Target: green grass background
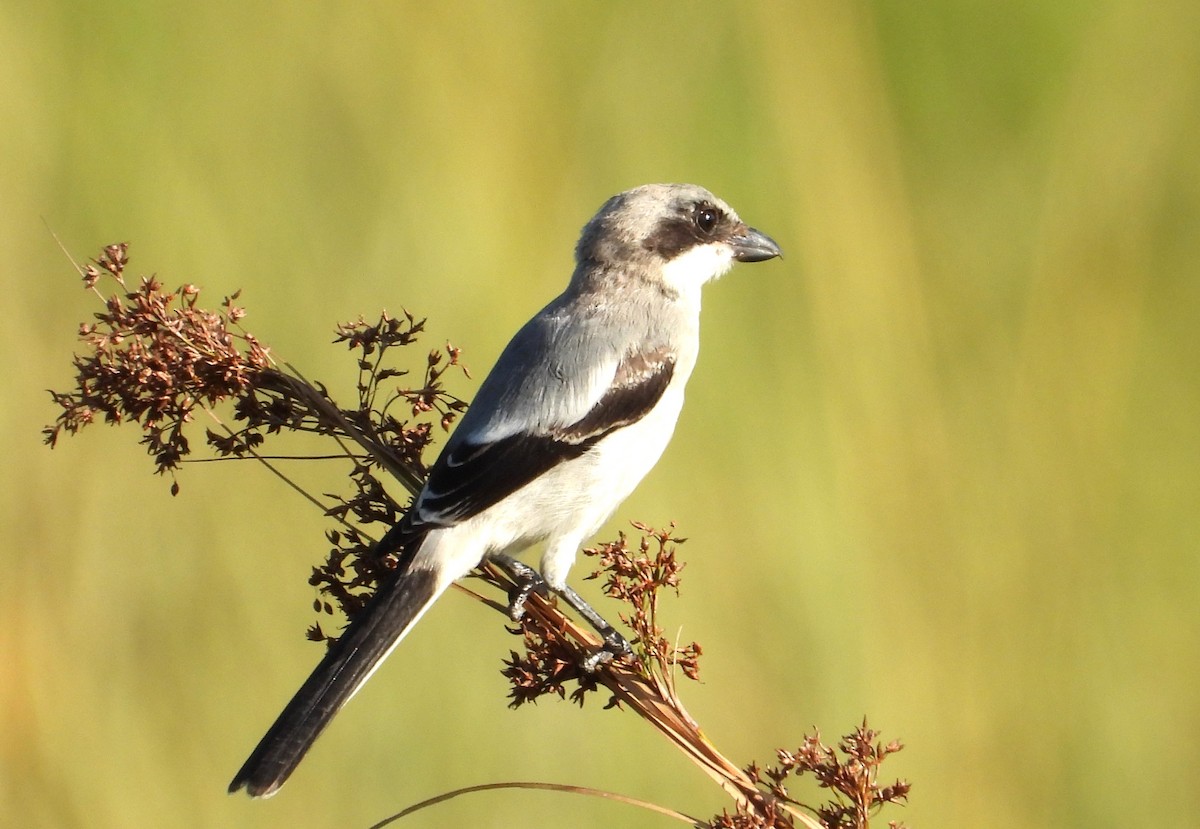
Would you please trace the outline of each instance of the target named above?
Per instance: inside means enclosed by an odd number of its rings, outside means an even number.
[[[188,467],[173,499],[127,430],[98,427],[50,452],[38,432],[55,415],[44,389],[69,387],[76,325],[95,310],[42,221],[80,258],[118,239],[132,242],[133,271],[203,286],[210,301],[242,287],[248,327],[309,374],[344,392],[352,385],[344,352],[328,344],[334,322],[404,306],[430,318],[428,348],[452,339],[481,378],[511,332],[565,283],[577,230],[610,193],[647,181],[692,180],[710,187],[785,247],[785,261],[739,268],[706,292],[704,351],[672,449],[612,523],[679,521],[689,568],[667,623],[704,646],[703,684],[685,687],[685,699],[710,736],[736,762],[766,761],[814,724],[833,737],[864,716],[909,747],[888,766],[915,784],[910,808],[889,815],[919,827],[1191,826],[1200,807],[1200,7],[1195,2],[808,2],[783,3],[227,3],[11,2],[0,8],[0,240],[4,292],[0,590],[0,824],[24,827],[363,827],[412,802],[454,787],[519,778],[613,789],[706,817],[727,804],[712,784],[634,717],[560,703],[509,712],[498,662],[513,644],[494,614],[451,594],[342,714],[281,795],[265,804],[224,795],[225,783],[320,654],[301,634],[312,618],[307,571],[326,549],[319,515],[251,465]],[[605,802],[527,792],[475,795],[409,819],[409,826],[666,826],[668,821]]]

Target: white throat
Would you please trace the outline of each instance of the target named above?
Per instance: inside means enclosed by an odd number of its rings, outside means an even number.
[[[727,243],[714,242],[694,247],[666,263],[662,270],[663,281],[666,286],[684,296],[688,296],[698,292],[703,284],[719,277],[728,271],[734,263],[733,252]]]

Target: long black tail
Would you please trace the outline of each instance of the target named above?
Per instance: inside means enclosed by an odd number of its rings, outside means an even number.
[[[244,787],[252,797],[269,797],[281,787],[334,716],[340,710],[404,636],[440,592],[435,573],[429,570],[417,570],[403,566],[391,581],[385,584],[347,628],[285,708],[235,776],[229,787],[230,794]]]

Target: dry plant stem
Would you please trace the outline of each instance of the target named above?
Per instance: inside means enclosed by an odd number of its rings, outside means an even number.
[[[318,387],[309,381],[290,363],[284,363],[290,374],[278,375],[287,385],[289,389],[332,423],[336,424],[397,480],[401,482],[412,495],[419,493],[423,485],[423,481],[411,468],[396,462],[391,453],[361,429],[352,424]]]
[[[653,672],[649,681],[638,672],[637,664],[629,659],[615,659],[597,668],[595,679],[610,690],[616,699],[648,722],[698,766],[739,804],[759,812],[768,800],[774,801],[775,808],[786,811],[810,829],[824,829],[818,821],[758,788],[745,771],[726,758],[702,733],[698,724],[687,712],[671,684]],[[577,649],[580,664],[603,643],[597,634],[568,617],[547,597],[534,592],[526,603],[526,614],[542,627],[560,635],[560,642],[572,642]],[[486,563],[480,570],[485,579],[507,593],[515,586],[499,568]],[[503,605],[496,608],[505,613]]]
[[[634,806],[689,824],[697,829],[705,829],[709,824],[698,819],[647,801],[603,790],[574,785],[519,781],[515,782],[492,783],[465,787],[444,793],[417,803],[373,825],[368,829],[381,829],[403,818],[429,807],[466,794],[507,789],[518,789],[550,791],[583,795],[608,799]]]
[[[252,458],[260,463],[272,474],[301,497],[318,508],[324,513],[328,513],[328,507],[275,466],[269,459],[256,451],[252,447],[248,447],[246,451]],[[210,419],[229,435],[233,435],[233,432],[208,405],[201,405],[202,409]],[[212,462],[228,459],[220,458],[206,458],[204,459],[188,459],[188,463],[205,462]],[[342,519],[335,519],[347,527],[353,526],[348,522]]]

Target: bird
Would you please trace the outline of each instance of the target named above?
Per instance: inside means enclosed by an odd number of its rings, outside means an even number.
[[[629,650],[626,641],[567,585],[568,572],[581,545],[599,530],[657,462],[672,436],[698,354],[702,286],[726,273],[737,262],[760,262],[783,255],[773,238],[745,224],[730,206],[699,185],[648,184],[613,195],[584,226],[575,249],[575,266],[566,289],[528,321],[508,343],[432,467],[407,513],[376,545],[379,553],[398,552],[399,563],[333,644],[233,778],[229,793],[244,789],[253,797],[271,797],[285,783],[319,735],[444,591],[487,559],[503,566],[522,586],[509,609],[517,619],[530,589],[546,589],[562,597],[604,635],[601,658]],[[545,545],[537,571],[512,557],[539,542]]]

